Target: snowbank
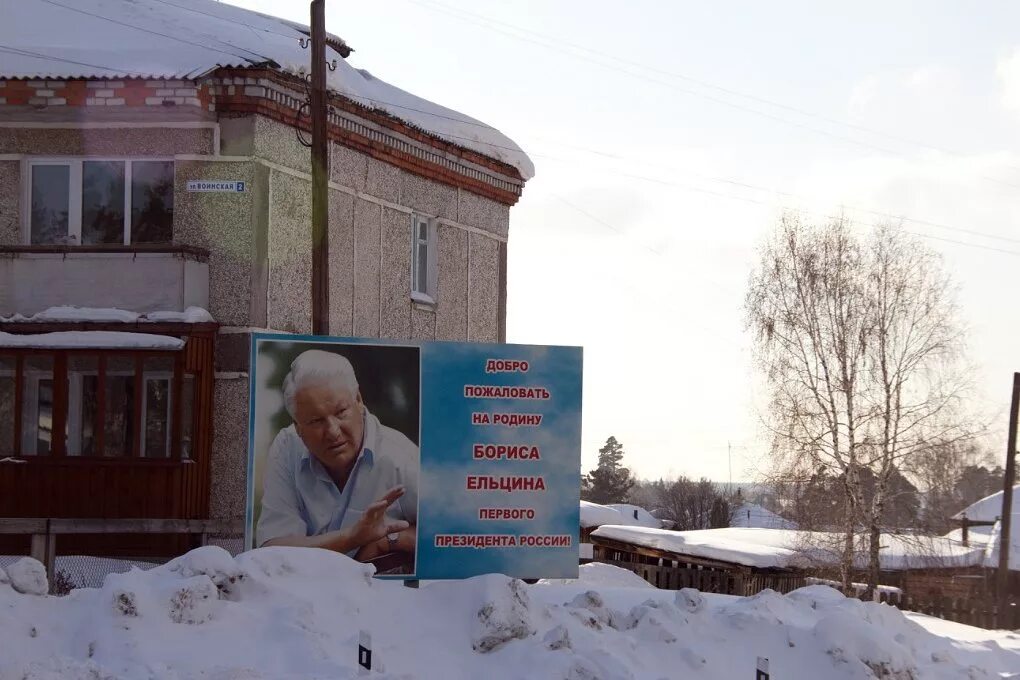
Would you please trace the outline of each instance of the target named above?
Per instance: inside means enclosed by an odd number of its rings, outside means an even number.
[[[108,576],[102,588],[77,590],[62,598],[17,593],[0,579],[0,678],[256,678],[355,678],[358,642],[367,634],[378,678],[385,680],[440,679],[444,680],[546,678],[566,680],[729,680],[753,677],[756,657],[768,657],[773,676],[787,680],[856,680],[879,676],[896,679],[1001,678],[1020,671],[1020,640],[1017,635],[986,631],[904,614],[886,605],[849,600],[830,588],[815,585],[784,596],[767,590],[750,599],[629,587],[603,586],[595,580],[530,586],[499,575],[427,584],[417,590],[371,578],[371,568],[329,551],[267,547],[234,558],[219,548],[205,547],[155,569]],[[597,578],[602,568],[585,570]]]
[[[729,528],[679,532],[641,527],[603,526],[592,532],[592,536],[615,540],[674,553],[711,559],[759,568],[785,568],[805,566],[833,566],[839,563],[837,548],[841,543],[841,536],[837,534],[776,529],[746,528]],[[880,561],[882,570],[900,570],[916,568],[941,568],[979,566],[985,558],[985,546],[964,546],[945,537],[883,534],[881,544]],[[866,566],[866,556],[860,554],[858,567]],[[864,545],[858,553],[864,553]]]

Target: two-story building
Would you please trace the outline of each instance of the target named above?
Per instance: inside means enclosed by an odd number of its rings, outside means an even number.
[[[311,212],[307,27],[209,0],[28,0],[6,4],[0,28],[0,517],[242,519],[246,492],[249,338],[253,329],[311,332]],[[534,168],[517,144],[489,126],[401,90],[347,63],[351,48],[333,35],[327,47],[329,102],[329,316],[332,335],[501,342],[505,334],[508,213]],[[60,550],[142,554],[162,549],[154,542],[71,537]]]

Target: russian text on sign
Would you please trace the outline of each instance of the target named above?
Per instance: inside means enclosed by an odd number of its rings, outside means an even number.
[[[543,387],[494,386],[472,385],[466,385],[464,389],[464,397],[469,398],[516,399],[548,400],[551,396],[548,390]]]
[[[485,373],[513,372],[519,372],[526,373],[529,369],[529,363],[526,361],[511,360],[489,359],[486,362]]]
[[[534,508],[479,508],[479,520],[533,520],[536,515]]]
[[[540,476],[506,476],[496,477],[488,475],[467,475],[466,488],[470,490],[486,490],[511,492],[516,491],[546,491],[544,479]]]
[[[503,425],[509,427],[537,427],[541,425],[543,418],[543,414],[500,413],[472,412],[472,425],[486,425],[490,424],[499,425]]]
[[[537,446],[523,445],[512,446],[506,445],[491,445],[475,444],[473,448],[473,455],[474,459],[499,460],[503,459],[512,460],[541,460],[540,450]]]

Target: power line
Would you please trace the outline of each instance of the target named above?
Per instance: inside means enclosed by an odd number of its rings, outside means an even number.
[[[635,174],[617,171],[613,173],[628,178],[665,185],[715,196],[729,200],[736,200],[766,206],[772,205],[766,202],[749,198],[716,192],[702,188]],[[964,229],[927,221],[861,208],[846,206],[852,209],[876,215],[960,232],[982,237],[1020,243],[1020,240]],[[47,60],[76,64],[118,73],[130,73],[141,76],[148,74],[72,60],[67,58],[51,56],[23,49],[0,45],[0,50]],[[932,235],[915,232],[905,232],[923,238],[928,238],[967,247],[973,247],[1006,254],[1020,256],[1020,252],[938,237]],[[794,195],[729,179],[700,176],[706,179],[796,198]],[[452,134],[432,132],[436,137],[463,140],[477,143],[481,140]],[[500,145],[488,142],[481,142],[490,147],[518,153],[523,153],[519,148]],[[831,215],[826,216],[801,209],[794,209],[798,212],[831,218]],[[551,160],[572,164],[572,162],[548,156],[543,156]],[[47,3],[65,7],[51,0],[42,0]],[[594,150],[583,149],[588,152],[605,155]],[[100,18],[106,18],[86,12],[85,13]],[[422,111],[431,115],[437,115],[430,112]],[[540,154],[533,154],[539,157],[544,157]],[[471,122],[457,119],[463,122]]]
[[[702,87],[789,111],[807,117],[815,118],[836,125],[868,133],[903,143],[962,157],[967,156],[963,152],[900,136],[881,130],[830,117],[756,95],[736,90],[678,72],[664,69],[644,63],[626,59],[581,45],[564,41],[559,37],[555,37],[507,22],[466,10],[449,6],[435,0],[405,0],[424,7],[431,7],[455,16],[459,14],[474,17],[483,21],[503,26],[519,32],[533,35],[555,45],[562,45],[594,55],[599,58],[618,62],[623,64],[696,84]],[[1020,171],[1020,167],[1008,166],[1011,170]]]
[[[631,178],[709,195],[730,200],[738,200],[758,205],[769,207],[774,204],[768,202],[745,197],[735,196],[709,190],[700,187],[672,182],[644,176],[625,173],[617,173]],[[1013,256],[1020,257],[1020,251],[1009,250],[975,243],[956,240],[904,229],[903,233],[925,239],[929,239],[957,245],[985,250]],[[840,216],[833,214],[826,214],[801,208],[792,207],[786,209],[800,214],[825,219],[833,219]],[[605,224],[575,206],[571,206],[588,217]],[[866,226],[879,226],[878,222],[865,222]],[[559,200],[566,203],[564,199],[554,195]],[[613,228],[620,233],[624,234],[621,230]],[[655,255],[661,253],[652,251]]]
[[[954,226],[942,223],[851,205],[844,206],[855,211],[866,213],[879,217],[909,222],[936,228],[1009,243],[1020,244],[1020,238],[1016,238]],[[805,200],[798,195],[729,178],[707,175],[665,164],[653,163],[640,159],[617,155],[612,157],[622,161],[643,165],[652,165],[666,170],[687,174],[708,181],[727,184],[743,188],[769,193],[773,193],[779,196],[791,199]],[[596,150],[576,146],[572,148],[597,155],[606,155]],[[571,163],[571,161],[546,156],[551,160],[566,163]],[[635,178],[656,181],[649,178],[635,176]],[[632,176],[625,173],[617,173],[626,176]],[[542,154],[533,154],[540,158]]]
[[[209,45],[188,40],[169,34],[163,33],[139,26],[117,20],[110,17],[80,9],[51,0],[41,0],[42,2],[71,11],[122,26],[147,33],[204,49],[217,52],[245,60],[250,63],[271,62],[272,60],[250,50],[216,39],[216,41],[233,49],[247,52],[258,58],[260,62],[254,61],[235,52],[229,52]]]
[[[903,156],[900,152],[886,147],[838,134],[743,105],[693,90],[681,87],[676,84],[623,68],[612,63],[613,57],[599,54],[598,60],[582,56],[563,49],[559,40],[552,42],[544,42],[508,32],[497,27],[476,22],[455,13],[446,12],[451,16],[513,38],[559,52],[583,61],[587,61],[637,78],[687,94],[705,99],[730,108],[757,115],[820,135],[895,156]],[[1020,185],[984,175],[978,175],[981,179],[1015,189],[1020,189]],[[432,9],[446,10],[424,4],[419,0],[405,0],[408,2]],[[552,38],[542,38],[551,41]]]
[[[256,27],[238,20],[230,19],[210,12],[206,12],[195,8],[170,2],[169,0],[153,0],[160,3],[194,13],[214,18],[225,22],[232,25],[238,24],[247,28],[253,31],[260,31],[266,33],[283,37],[292,40],[298,39],[296,36],[260,27]],[[231,5],[234,8],[242,12],[248,11],[264,16],[260,13]]]
[[[126,73],[143,77],[151,74],[104,66],[58,57],[51,56],[31,51],[4,45],[0,45],[0,51],[21,56],[27,56],[44,60],[73,64],[103,70],[109,71],[116,74],[121,74]]]

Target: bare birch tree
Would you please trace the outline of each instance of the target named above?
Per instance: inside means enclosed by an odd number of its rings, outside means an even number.
[[[841,580],[848,587],[854,562],[855,534],[862,529],[866,536],[869,589],[878,584],[883,513],[894,491],[891,482],[936,442],[960,441],[970,435],[959,415],[967,374],[959,368],[963,345],[951,283],[936,254],[895,227],[882,226],[860,237],[844,217],[820,226],[804,224],[794,215],[785,215],[762,249],[760,264],[753,273],[746,301],[747,321],[755,336],[757,357],[764,371],[770,393],[769,420],[773,435],[773,468],[786,479],[805,480],[821,472],[841,482]],[[867,494],[862,487],[862,475],[865,470],[869,481]]]

